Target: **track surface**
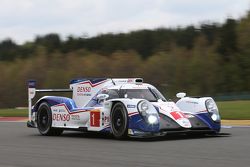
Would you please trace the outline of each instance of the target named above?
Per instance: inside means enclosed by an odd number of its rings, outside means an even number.
[[[0,167],[52,167],[56,166],[85,167],[113,167],[125,166],[138,167],[156,166],[175,167],[234,167],[250,167],[250,128],[240,128],[222,129],[222,135],[215,137],[197,137],[175,136],[169,136],[161,139],[145,140],[133,139],[122,141],[118,141],[109,136],[74,132],[67,132],[59,137],[50,137],[40,136],[37,130],[26,128],[25,123],[15,122],[0,122]]]

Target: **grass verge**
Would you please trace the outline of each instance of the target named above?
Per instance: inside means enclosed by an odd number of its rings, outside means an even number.
[[[222,119],[233,120],[250,120],[250,100],[245,100],[247,101],[231,101],[217,102],[217,103],[221,116]]]
[[[28,117],[28,109],[0,109],[0,117]]]

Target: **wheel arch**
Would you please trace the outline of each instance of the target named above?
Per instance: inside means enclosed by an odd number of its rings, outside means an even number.
[[[44,102],[48,103],[49,104],[48,100],[46,98],[42,98],[40,99],[39,99],[33,107],[32,112],[37,112],[40,105]]]
[[[112,102],[111,109],[112,110],[115,104],[118,103],[122,103],[124,106],[124,103],[123,102],[118,100],[113,100],[115,101],[110,101]]]
[[[113,103],[111,104],[110,113],[111,115],[111,112],[116,103],[122,103],[122,104],[125,108],[127,112],[128,115],[127,107],[126,109],[126,104],[121,100],[113,100],[109,102]]]

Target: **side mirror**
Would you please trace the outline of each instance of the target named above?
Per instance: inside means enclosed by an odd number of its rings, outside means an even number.
[[[176,97],[179,98],[184,98],[186,95],[186,93],[182,92],[180,92],[176,94]]]
[[[110,96],[107,94],[98,94],[97,97],[98,100],[105,100]]]

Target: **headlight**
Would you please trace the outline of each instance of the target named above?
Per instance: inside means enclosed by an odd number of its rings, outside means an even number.
[[[148,103],[145,101],[141,101],[140,103],[139,101],[138,108],[140,112],[146,112],[147,111],[149,107],[148,108]]]
[[[154,115],[150,115],[148,118],[148,122],[151,124],[153,124],[157,122],[157,117]]]
[[[220,117],[218,109],[216,104],[213,99],[210,99],[206,100],[205,104],[207,109],[210,114],[213,121],[218,122],[220,121]]]
[[[145,121],[150,124],[154,124],[158,123],[158,114],[154,107],[147,101],[145,100],[143,100],[139,102],[138,105],[138,110]]]

